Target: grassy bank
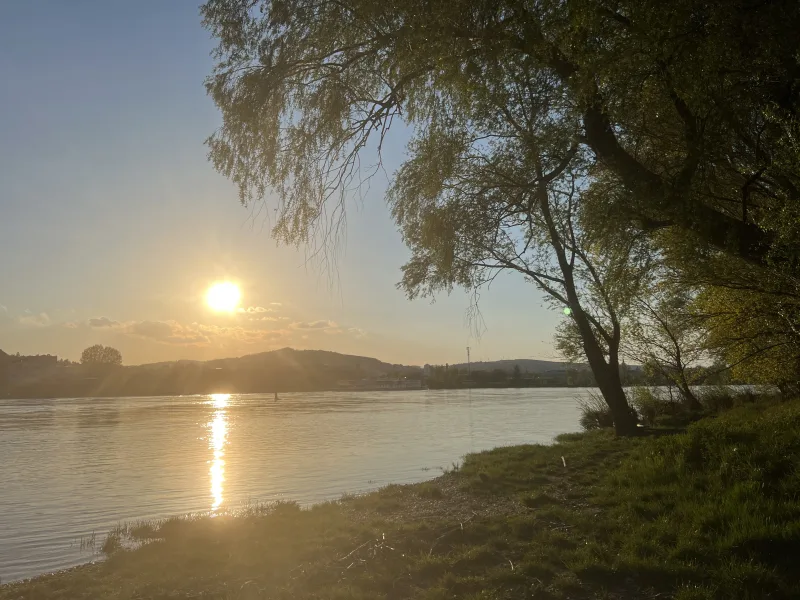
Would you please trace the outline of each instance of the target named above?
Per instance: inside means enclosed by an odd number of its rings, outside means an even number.
[[[461,469],[430,482],[409,486],[391,486],[372,494],[302,510],[290,504],[252,510],[247,516],[166,521],[158,530],[146,526],[130,529],[132,537],[159,540],[132,551],[115,551],[107,562],[0,588],[0,599],[89,598],[202,598],[206,599],[305,598],[348,599],[385,598],[680,598],[799,598],[800,582],[794,567],[800,554],[800,402],[764,406],[747,406],[692,424],[686,432],[618,440],[605,431],[562,436],[554,446],[513,446],[467,457]]]

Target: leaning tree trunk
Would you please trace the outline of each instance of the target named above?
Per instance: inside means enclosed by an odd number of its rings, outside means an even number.
[[[620,436],[629,436],[635,434],[637,430],[637,420],[634,412],[629,405],[622,386],[618,369],[604,361],[600,368],[591,368],[604,399],[608,405],[612,415],[616,434]]]
[[[590,323],[580,303],[574,277],[573,266],[566,256],[563,243],[552,216],[546,188],[540,185],[537,189],[538,201],[547,226],[552,246],[555,252],[564,281],[564,287],[567,299],[580,334],[586,357],[602,395],[612,414],[616,435],[627,436],[636,434],[636,416],[628,404],[621,382],[618,360],[619,344],[619,327],[616,323],[613,335],[613,343],[609,344],[609,358],[607,362]]]
[[[703,406],[691,390],[687,382],[682,380],[678,385],[685,404],[688,409],[693,412],[699,412],[703,410]]]
[[[616,434],[620,436],[627,436],[634,435],[637,431],[637,420],[634,411],[630,408],[622,385],[618,362],[615,358],[617,349],[611,348],[608,362],[603,351],[596,339],[586,316],[579,307],[573,314],[580,332],[586,357],[601,393],[612,414]],[[618,335],[614,339],[618,342]]]

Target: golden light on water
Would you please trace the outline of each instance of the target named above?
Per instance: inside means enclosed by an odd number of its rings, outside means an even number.
[[[226,408],[231,395],[229,394],[212,394],[210,395],[212,403],[215,408]]]
[[[223,495],[225,476],[224,448],[227,440],[227,419],[225,409],[228,405],[230,394],[211,394],[211,402],[215,409],[212,420],[208,423],[209,433],[209,448],[214,452],[209,471],[210,481],[211,508],[212,512],[217,511],[223,502]]]
[[[241,297],[241,293],[237,285],[231,282],[226,281],[224,282],[218,282],[212,285],[208,290],[206,294],[206,302],[211,309],[218,312],[233,312],[238,308]]]

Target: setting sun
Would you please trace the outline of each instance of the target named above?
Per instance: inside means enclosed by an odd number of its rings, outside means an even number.
[[[238,286],[230,282],[219,282],[212,285],[208,290],[206,296],[206,302],[211,309],[221,312],[232,312],[238,307],[241,295]]]

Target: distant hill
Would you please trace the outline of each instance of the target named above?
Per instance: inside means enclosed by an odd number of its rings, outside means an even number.
[[[320,350],[297,350],[287,347],[281,349],[235,357],[202,361],[183,360],[171,362],[150,363],[137,366],[141,368],[188,366],[194,365],[214,369],[273,369],[278,368],[296,370],[358,369],[366,376],[420,368],[382,362],[375,358],[344,354]]]
[[[506,371],[511,371],[518,365],[522,373],[540,374],[552,371],[581,370],[589,370],[589,366],[584,363],[570,363],[558,361],[552,361],[529,359],[508,359],[506,360],[479,362],[473,362],[469,367],[474,371],[488,371],[499,369]],[[461,369],[465,369],[468,367],[467,363],[461,363],[452,366]]]
[[[408,368],[402,365],[395,365],[383,362],[375,358],[343,354],[329,351],[317,350],[296,350],[289,347],[277,350],[247,355],[241,357],[211,360],[204,363],[210,367],[217,367],[230,368],[238,366],[252,367],[257,366],[273,366],[304,369],[335,368],[356,368],[368,373],[380,374]]]
[[[0,380],[0,396],[23,397],[72,397],[141,396],[222,393],[263,393],[297,391],[315,391],[339,389],[344,382],[374,380],[381,377],[419,379],[423,368],[385,363],[377,359],[318,350],[298,350],[284,348],[279,350],[229,358],[206,361],[190,361],[186,360],[117,367],[100,367],[88,365],[71,365],[42,373],[41,377],[31,379],[29,371],[24,382],[12,372],[4,384]]]
[[[210,361],[185,360],[108,368],[55,362],[56,356],[49,360],[37,360],[23,369],[15,367],[4,352],[0,351],[0,397],[74,397],[141,396],[220,393],[261,393],[347,389],[355,384],[359,388],[377,384],[382,380],[419,380],[423,375],[423,367],[386,363],[375,358],[318,350],[284,349]],[[520,380],[532,384],[564,385],[584,381],[593,381],[588,365],[553,361],[526,359],[505,360],[471,363],[473,383],[484,380],[475,373],[501,370],[509,375],[492,379],[493,385],[511,381],[514,367],[518,366],[524,377]],[[466,372],[466,363],[451,365],[457,371]],[[457,385],[451,378],[440,384]]]

